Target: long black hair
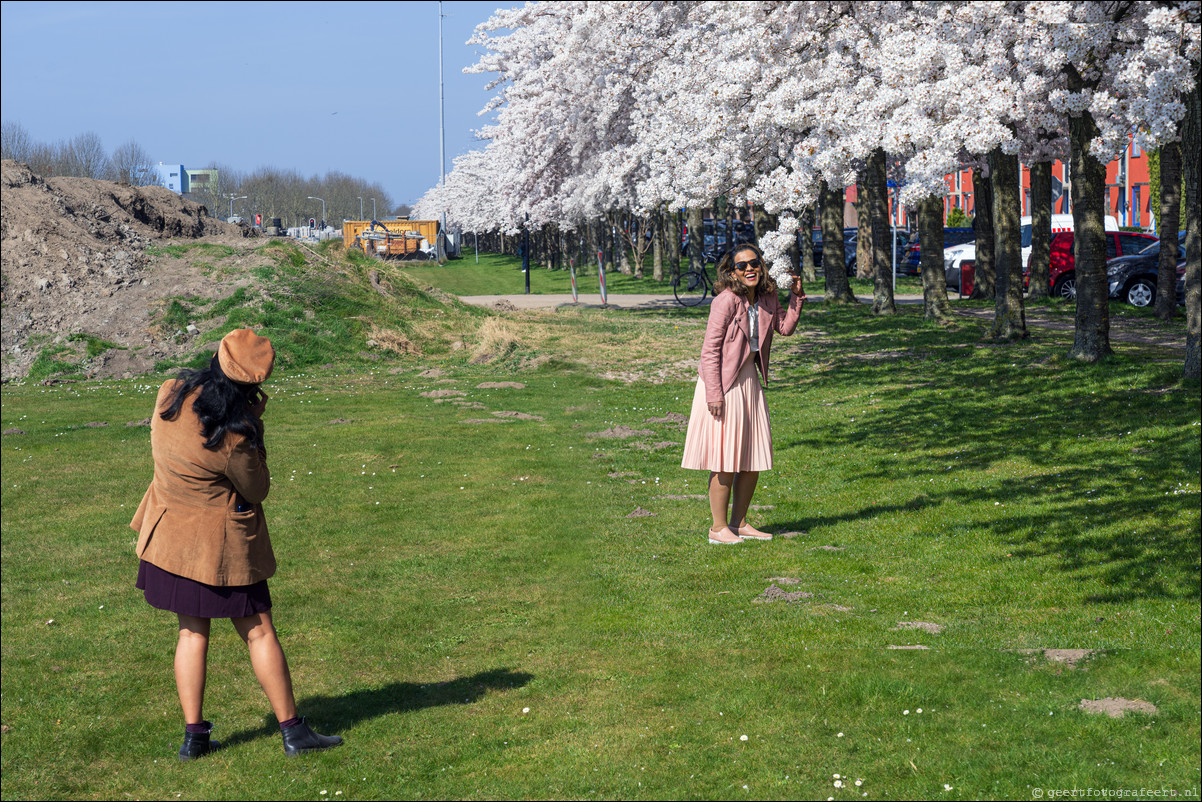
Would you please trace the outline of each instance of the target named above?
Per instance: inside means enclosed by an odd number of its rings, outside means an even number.
[[[198,387],[202,388],[192,407],[201,422],[205,449],[218,449],[229,433],[243,435],[252,447],[263,448],[263,423],[250,410],[250,398],[257,394],[258,385],[238,384],[228,378],[220,366],[218,358],[215,353],[206,369],[198,370],[183,369],[177,377],[178,384],[159,416],[164,420],[173,420],[178,416],[186,397]]]

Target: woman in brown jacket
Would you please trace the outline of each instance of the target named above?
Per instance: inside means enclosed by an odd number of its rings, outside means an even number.
[[[174,663],[177,686],[186,725],[180,760],[190,760],[220,748],[220,743],[209,739],[213,725],[202,716],[210,626],[212,618],[229,618],[248,647],[252,666],[279,722],[287,756],[340,745],[341,737],[317,735],[297,713],[287,662],[273,625],[267,580],[277,570],[262,507],[270,486],[261,418],[268,398],[259,388],[273,370],[274,351],[269,340],[243,328],[227,334],[206,370],[184,372],[160,388],[150,426],[155,475],[130,526],[140,533],[135,551],[140,559],[137,585],[152,606],[178,614],[179,634]]]

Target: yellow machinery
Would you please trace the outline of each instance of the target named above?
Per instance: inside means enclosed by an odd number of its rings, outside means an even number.
[[[380,221],[345,221],[343,225],[343,240],[347,247],[357,248],[370,255],[385,259],[420,258],[436,241],[439,223],[435,221],[397,219]]]

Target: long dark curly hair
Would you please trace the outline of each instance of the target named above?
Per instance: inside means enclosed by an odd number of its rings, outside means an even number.
[[[257,396],[259,385],[240,384],[229,379],[221,368],[216,353],[207,368],[200,370],[182,370],[177,377],[178,384],[159,416],[164,420],[172,420],[177,417],[187,396],[198,387],[202,389],[191,407],[201,421],[205,448],[213,450],[220,447],[227,434],[241,434],[253,447],[264,448],[263,425],[260,419],[250,411],[251,399]]]
[[[717,266],[717,278],[714,285],[715,295],[727,289],[744,298],[748,297],[749,293],[748,289],[734,274],[735,255],[747,251],[752,251],[761,262],[760,279],[756,287],[757,297],[766,295],[779,291],[776,282],[768,273],[768,267],[763,257],[763,253],[756,245],[745,243],[736,246],[723,255]]]

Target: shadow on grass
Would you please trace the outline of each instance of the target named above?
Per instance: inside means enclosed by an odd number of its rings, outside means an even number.
[[[1080,365],[1063,356],[1063,346],[1037,333],[1027,342],[998,345],[982,340],[985,324],[962,323],[950,331],[914,325],[915,312],[879,319],[860,309],[833,309],[804,322],[814,335],[782,343],[776,360],[778,383],[825,396],[835,419],[819,428],[777,434],[778,453],[819,453],[834,447],[873,457],[848,461],[843,481],[877,487],[903,477],[936,485],[913,496],[832,516],[819,515],[781,524],[802,531],[944,504],[991,510],[966,525],[1006,544],[1016,557],[1051,557],[1072,577],[1099,579],[1109,588],[1084,600],[1090,603],[1124,603],[1143,598],[1189,599],[1201,592],[1198,533],[1176,523],[1189,502],[1176,491],[1183,477],[1197,477],[1200,468],[1197,436],[1188,430],[1197,418],[1197,395],[1181,386],[1177,365],[1149,366],[1146,353],[1133,348],[1101,365]],[[1024,516],[999,512],[1016,501],[1035,511]],[[783,394],[772,399],[787,404]]]
[[[437,706],[470,704],[480,700],[489,692],[522,687],[533,679],[533,675],[503,667],[443,682],[423,684],[408,682],[395,682],[380,688],[358,690],[335,696],[315,696],[297,701],[302,716],[306,716],[319,733],[336,733],[344,731],[365,720],[395,713],[406,713]],[[234,733],[222,742],[228,747],[277,734],[278,728],[270,717],[264,726]]]

